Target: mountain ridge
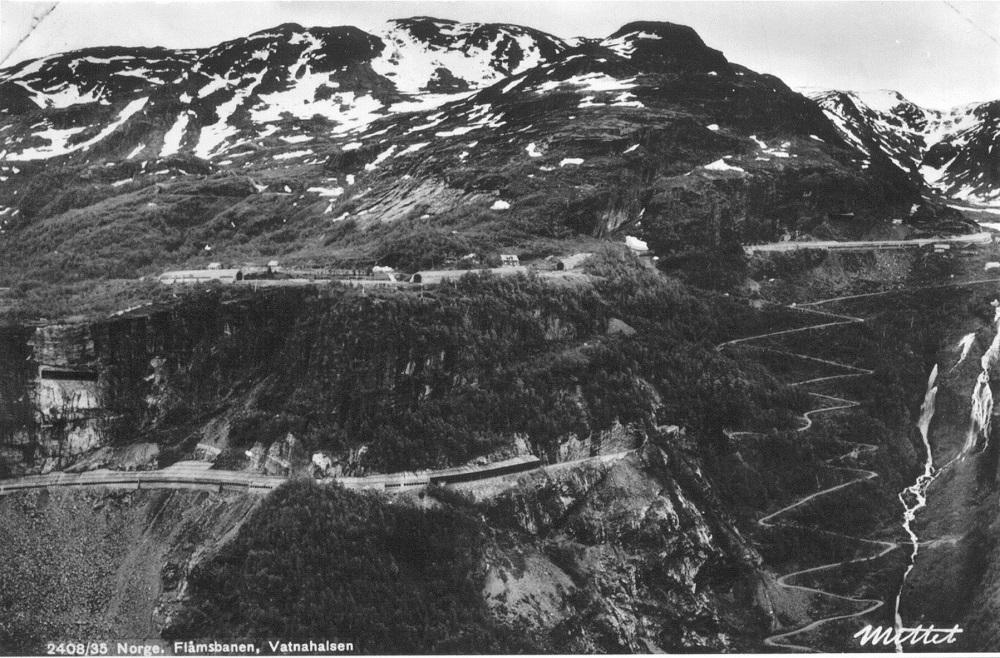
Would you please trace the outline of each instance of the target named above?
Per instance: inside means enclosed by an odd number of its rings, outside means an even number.
[[[412,269],[476,253],[516,253],[531,259],[633,234],[663,258],[698,253],[734,253],[737,245],[796,236],[851,239],[972,230],[972,225],[940,200],[924,199],[920,182],[882,150],[874,154],[837,128],[817,105],[776,78],[729,61],[688,26],[635,21],[598,40],[565,41],[527,27],[415,18],[391,21],[380,35],[353,28],[282,25],[200,50],[94,48],[20,63],[0,72],[0,283],[34,285],[154,275],[168,267],[205,266],[205,261],[264,262],[277,257],[306,266],[373,262]]]
[[[880,150],[930,190],[954,200],[991,207],[1000,206],[1000,102],[994,101],[958,105],[946,110],[924,108],[910,101],[897,91],[881,89],[877,92],[835,91],[813,91],[810,97],[816,100],[846,138],[862,148]]]

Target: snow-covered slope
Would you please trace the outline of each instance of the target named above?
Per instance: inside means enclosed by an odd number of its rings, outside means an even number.
[[[887,231],[966,231],[959,212],[922,201],[903,155],[896,157],[903,170],[879,150],[845,140],[817,104],[788,88],[780,79],[731,63],[688,27],[668,23],[632,22],[603,38],[567,41],[520,26],[464,24],[424,17],[392,21],[377,35],[354,28],[283,25],[201,50],[89,49],[22,63],[0,72],[0,273],[57,282],[66,276],[128,278],[157,272],[166,267],[236,259],[414,265],[417,253],[492,252],[577,236],[635,236],[661,255],[778,239],[786,234],[855,238]]]
[[[882,90],[871,92],[856,92],[826,91],[809,94],[818,102],[846,139],[872,157],[886,157],[908,172],[919,182],[951,199],[977,205],[1000,207],[1000,102],[966,105],[943,111],[923,108],[911,102],[895,91]]]
[[[568,48],[560,39],[531,29],[512,25],[464,24],[429,18],[392,20],[380,34],[369,34],[352,27],[308,28],[287,24],[202,50],[95,48],[31,60],[0,71],[0,116],[9,118],[0,137],[0,154],[9,161],[42,159],[91,148],[96,124],[119,120],[113,110],[124,108],[140,94],[150,99],[146,110],[132,121],[155,124],[132,157],[166,156],[185,151],[203,158],[217,157],[279,132],[293,143],[324,127],[334,134],[343,134],[392,113],[429,109],[542,63]],[[37,109],[67,110],[38,118]]]

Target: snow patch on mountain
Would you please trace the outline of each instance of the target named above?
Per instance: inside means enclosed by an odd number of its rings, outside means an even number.
[[[745,170],[737,166],[727,164],[724,159],[719,159],[703,166],[706,170],[727,172],[746,173]]]
[[[596,92],[619,91],[630,89],[636,87],[635,78],[619,79],[604,73],[590,73],[571,77],[564,80],[548,80],[535,87],[534,91],[538,94],[545,94],[564,86],[577,86],[582,91]]]
[[[614,38],[606,39],[600,43],[603,46],[623,57],[629,57],[635,52],[638,42],[642,40],[662,40],[662,36],[644,31],[632,31]]]
[[[191,117],[190,112],[183,112],[177,119],[168,131],[164,134],[162,147],[160,153],[160,157],[165,157],[177,153],[180,149],[181,143]]]
[[[414,35],[414,22],[405,20],[390,21],[390,27],[378,35],[385,45],[380,55],[371,62],[372,70],[393,81],[400,92],[415,95],[428,91],[435,81],[441,82],[447,76],[467,85],[470,91],[490,85],[503,79],[539,65],[545,61],[536,38],[525,29],[514,26],[504,26],[487,35],[487,26],[474,23],[465,24],[442,20],[424,19],[420,21],[421,31],[431,28],[437,31],[437,39],[429,40]],[[565,48],[565,44],[557,44],[560,50]]]
[[[324,187],[315,186],[307,188],[307,192],[311,192],[317,194],[322,197],[337,197],[343,194],[344,190],[342,187]]]
[[[878,90],[856,91],[852,93],[869,107],[879,112],[888,113],[900,105],[909,102],[898,92],[886,89],[880,89]]]
[[[382,162],[391,157],[396,149],[396,145],[393,145],[381,153],[371,162],[365,165],[365,170],[371,171],[377,168]]]
[[[73,144],[69,143],[72,137],[85,131],[86,127],[81,128],[57,129],[51,128],[34,133],[34,137],[49,141],[49,145],[25,149],[17,153],[8,153],[5,158],[12,161],[44,159],[88,149],[104,139],[114,132],[135,114],[143,109],[148,101],[148,97],[142,97],[128,103],[122,110],[114,121],[107,125],[94,136],[84,141]]]
[[[31,148],[27,148],[17,153],[8,153],[5,158],[12,161],[42,159],[71,153],[74,149],[67,144],[73,136],[86,130],[86,126],[77,128],[61,129],[49,128],[33,133],[33,137],[47,141],[50,144]]]

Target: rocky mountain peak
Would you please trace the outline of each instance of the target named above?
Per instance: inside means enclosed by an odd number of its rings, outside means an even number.
[[[896,90],[872,91],[823,91],[810,94],[847,140],[871,156],[882,155],[910,174],[914,181],[929,191],[972,204],[992,206],[1000,202],[1000,165],[998,127],[1000,115],[1000,102],[965,105],[942,111],[918,106]]]
[[[720,51],[709,48],[691,27],[664,22],[640,21],[626,24],[603,41],[602,45],[622,56],[629,57],[637,66],[654,70],[688,70],[723,73],[732,73],[729,63]]]

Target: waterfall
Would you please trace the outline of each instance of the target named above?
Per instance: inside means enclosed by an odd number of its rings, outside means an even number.
[[[992,343],[980,359],[981,371],[976,380],[971,397],[970,424],[965,443],[960,453],[940,469],[935,469],[929,438],[929,428],[934,414],[937,389],[936,382],[938,371],[937,364],[931,371],[917,425],[925,448],[924,470],[912,485],[901,492],[898,497],[904,508],[903,527],[909,537],[912,548],[907,567],[904,573],[895,605],[896,643],[897,654],[902,652],[899,631],[903,626],[900,610],[901,599],[906,579],[914,567],[919,548],[918,538],[911,527],[918,511],[925,506],[927,489],[938,473],[974,451],[981,451],[988,446],[989,436],[994,403],[990,383],[990,374],[1000,361],[1000,300],[995,300],[991,303],[995,308],[993,323],[996,329]],[[976,336],[974,332],[964,336],[958,343],[961,354],[953,369],[963,362],[970,352]]]
[[[936,380],[938,375],[938,368],[936,364],[930,373],[923,402],[920,409],[920,415],[917,425],[925,450],[923,471],[912,485],[899,493],[898,497],[904,508],[902,525],[908,536],[912,547],[909,558],[895,602],[896,651],[901,654],[902,648],[899,631],[903,626],[900,610],[902,594],[907,577],[914,567],[919,548],[917,536],[911,527],[918,511],[926,505],[926,491],[936,475],[931,447],[929,441],[929,428],[935,412],[935,404],[937,392]]]
[[[978,377],[972,393],[971,403],[970,424],[965,443],[959,457],[963,458],[974,451],[981,451],[987,448],[994,404],[990,384],[990,373],[1000,360],[1000,301],[994,300],[993,304],[996,308],[994,318],[994,324],[998,329],[990,346],[983,355],[980,361],[982,371]]]
[[[952,367],[952,371],[965,360],[969,353],[974,343],[976,335],[976,332],[972,332],[965,335],[958,343],[957,347],[961,352],[959,359]]]
[[[926,449],[928,460],[930,460],[930,446],[928,440],[929,427],[935,411],[935,405],[937,390],[936,381],[938,374],[938,366],[935,364],[929,376],[924,399],[921,405],[920,416],[917,425]],[[930,468],[929,463],[926,468]]]
[[[966,441],[961,453],[963,457],[975,450],[982,439],[982,448],[985,448],[988,441],[993,405],[992,393],[989,383],[990,379],[988,370],[984,369],[977,378],[972,397],[970,425],[967,435]]]

